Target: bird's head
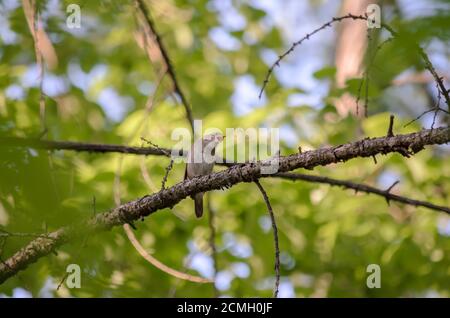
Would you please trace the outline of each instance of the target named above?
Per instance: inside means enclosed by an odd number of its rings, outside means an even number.
[[[219,132],[213,132],[215,133],[208,134],[203,137],[203,141],[204,140],[206,144],[211,144],[215,146],[217,145],[224,140],[225,137]]]

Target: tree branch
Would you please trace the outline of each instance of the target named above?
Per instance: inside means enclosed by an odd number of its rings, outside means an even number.
[[[294,173],[280,173],[273,175],[270,177],[277,177],[294,181],[296,180],[300,180],[308,182],[317,183],[327,184],[333,186],[338,186],[346,188],[355,190],[357,192],[362,192],[370,194],[375,194],[381,196],[385,198],[387,202],[394,201],[410,205],[417,206],[425,207],[430,209],[444,212],[450,215],[450,208],[448,207],[436,205],[428,202],[412,199],[398,195],[390,193],[389,189],[385,190],[379,189],[375,187],[364,184],[352,182],[353,181],[340,180],[327,177],[310,175]]]
[[[274,239],[275,255],[275,275],[274,298],[277,298],[278,296],[280,277],[280,254],[279,245],[278,230],[273,210],[268,197],[267,193],[258,180],[254,180],[257,186],[263,196],[265,202],[270,216],[273,232]]]
[[[209,236],[209,243],[211,250],[211,255],[213,262],[214,273],[213,274],[213,283],[214,295],[216,298],[219,297],[219,292],[215,284],[216,282],[218,272],[217,249],[215,241],[216,241],[216,236],[215,215],[216,213],[212,206],[211,197],[211,193],[208,193],[207,199],[208,215],[208,226],[210,231]]]
[[[77,142],[63,141],[47,141],[36,139],[32,139],[12,137],[0,137],[0,146],[24,147],[28,147],[40,149],[57,150],[63,150],[84,151],[96,153],[123,153],[141,155],[145,155],[170,156],[172,150],[154,145],[151,147],[132,147],[119,145],[103,144],[96,144]],[[420,206],[439,211],[449,213],[448,208],[423,201],[408,198],[403,196],[393,195],[387,198],[382,190],[362,184],[334,179],[325,177],[319,177],[301,174],[289,174],[277,173],[269,177],[280,177],[284,179],[299,180],[321,183],[327,183],[331,185],[337,185],[363,192],[382,195],[387,199],[415,206]],[[228,162],[217,164],[229,167],[236,165],[236,163]],[[184,150],[177,150],[178,154],[183,155]],[[364,189],[372,189],[367,191]]]
[[[208,279],[178,271],[174,269],[169,267],[157,259],[147,252],[137,239],[132,230],[129,224],[124,224],[123,227],[127,236],[134,247],[142,257],[146,260],[151,264],[160,270],[170,275],[179,279],[193,282],[198,283],[213,283],[213,281]]]
[[[89,143],[65,141],[53,141],[36,139],[13,137],[0,137],[0,146],[19,147],[26,147],[51,150],[71,150],[85,152],[108,153],[112,152],[115,153],[120,153],[142,155],[170,156],[172,150],[164,148],[150,146],[148,147],[134,147],[110,144],[103,144]],[[183,150],[177,151],[179,155],[183,155]]]
[[[270,176],[261,174],[261,162],[234,165],[223,171],[183,181],[171,187],[150,195],[131,201],[104,213],[96,215],[88,220],[76,225],[64,227],[48,234],[48,237],[35,239],[0,265],[0,283],[24,269],[34,262],[50,253],[63,244],[82,235],[108,230],[115,226],[132,222],[143,218],[159,210],[173,206],[185,198],[197,193],[226,188],[242,182],[252,182],[260,178]],[[397,152],[405,156],[409,156],[422,150],[427,145],[448,143],[450,139],[450,128],[444,127],[431,130],[423,130],[419,132],[391,137],[368,138],[354,142],[332,147],[328,147],[287,156],[280,156],[278,173],[287,172],[300,168],[311,169],[317,166],[323,166],[333,163],[337,163],[360,157],[371,157],[377,154],[385,154]]]
[[[145,5],[142,0],[136,0],[136,5],[137,9],[141,12],[144,18],[145,22],[148,26],[153,34],[158,47],[161,53],[161,55],[167,68],[167,72],[173,84],[174,90],[180,98],[186,112],[186,116],[189,122],[192,132],[194,132],[193,119],[192,111],[190,106],[184,94],[179,85],[175,71],[168,54],[166,49],[158,32],[157,31],[146,6]]]
[[[150,147],[132,147],[119,145],[103,144],[95,144],[78,142],[64,141],[48,141],[37,139],[32,139],[12,137],[0,137],[0,146],[24,147],[28,147],[40,149],[57,150],[67,150],[96,153],[121,153],[141,155],[148,155],[165,156],[170,157],[172,150],[154,145]],[[410,205],[425,207],[434,210],[449,213],[448,208],[424,201],[416,200],[403,196],[395,195],[391,195],[387,199],[383,190],[381,190],[370,186],[349,181],[345,181],[324,177],[313,176],[301,174],[295,174],[277,173],[269,177],[280,177],[284,179],[299,180],[321,183],[326,183],[332,185],[337,185],[353,189],[357,191],[375,194],[384,196],[386,199],[399,202]],[[236,165],[234,162],[228,162],[222,163],[218,162],[217,164],[228,167]],[[175,150],[180,155],[184,154],[184,150]],[[150,143],[147,139],[143,141]],[[365,189],[372,189],[366,191]]]
[[[335,23],[340,22],[347,19],[368,21],[369,17],[362,15],[355,15],[350,13],[340,17],[334,17],[329,21],[314,30],[310,33],[308,33],[302,38],[291,45],[289,49],[279,56],[277,60],[269,67],[264,80],[258,97],[261,98],[264,91],[276,66],[279,66],[281,61],[287,56],[294,51],[296,47],[300,45],[305,41],[310,39],[310,37],[323,30]],[[418,53],[422,59],[425,67],[433,77],[437,84],[438,90],[443,95],[447,105],[448,105],[450,112],[450,99],[449,90],[444,86],[443,78],[438,75],[427,54],[419,44],[415,44]],[[389,32],[394,37],[398,36],[398,33],[391,27],[385,23],[381,23],[380,26]]]

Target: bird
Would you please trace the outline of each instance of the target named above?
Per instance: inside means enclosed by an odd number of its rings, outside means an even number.
[[[203,138],[198,138],[192,145],[187,155],[187,159],[185,171],[184,180],[194,178],[194,177],[207,175],[211,173],[213,169],[215,161],[215,150],[217,145],[224,140],[225,136],[217,132],[209,134],[203,136]],[[198,219],[203,215],[203,192],[190,196],[194,199],[195,214]]]

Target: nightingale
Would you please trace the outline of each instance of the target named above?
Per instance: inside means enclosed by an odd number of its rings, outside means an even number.
[[[194,177],[207,175],[211,173],[213,169],[215,161],[215,149],[218,144],[223,141],[224,137],[221,133],[213,133],[205,135],[201,138],[197,139],[192,145],[187,156],[187,162],[185,171],[184,180],[194,178]],[[199,219],[203,214],[203,197],[204,193],[198,193],[190,197],[194,198],[195,214]]]

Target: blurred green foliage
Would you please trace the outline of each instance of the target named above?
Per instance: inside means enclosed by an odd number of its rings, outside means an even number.
[[[289,96],[303,92],[300,88],[285,87],[273,77],[267,88],[265,104],[241,116],[235,115],[230,101],[236,78],[250,73],[259,87],[268,67],[261,57],[261,50],[269,48],[281,53],[286,47],[280,28],[261,26],[267,13],[243,1],[237,8],[246,21],[245,27],[230,34],[241,43],[237,50],[222,50],[209,37],[211,29],[219,25],[220,14],[210,9],[206,1],[150,1],[150,9],[171,57],[180,83],[192,106],[195,118],[203,118],[205,127],[287,127],[296,137],[296,144],[283,141],[282,154],[296,153],[298,145],[306,149],[343,143],[367,136],[380,136],[386,133],[389,113],[397,113],[395,133],[405,133],[420,129],[420,121],[404,128],[414,113],[388,98],[392,79],[408,68],[423,69],[419,57],[410,47],[413,40],[425,45],[432,40],[448,41],[450,16],[446,11],[427,18],[405,20],[394,16],[392,23],[402,33],[400,39],[387,44],[377,55],[371,76],[369,117],[360,121],[351,117],[339,118],[332,99],[346,92],[356,94],[360,79],[350,80],[346,88],[329,90],[321,108],[306,104],[286,107]],[[450,219],[436,212],[392,203],[389,207],[382,198],[316,184],[268,179],[261,181],[270,197],[279,227],[282,286],[297,297],[392,297],[433,295],[450,296]],[[132,1],[82,1],[82,27],[79,31],[65,28],[65,6],[74,1],[62,1],[57,14],[43,14],[45,25],[59,59],[57,68],[44,74],[61,77],[67,87],[61,94],[45,97],[47,139],[139,145],[141,136],[163,147],[172,147],[171,132],[178,127],[188,127],[183,108],[170,97],[170,79],[165,76],[150,112],[145,110],[148,94],[152,95],[158,80],[148,58],[135,41],[136,23]],[[169,160],[165,158],[1,148],[0,157],[0,228],[12,232],[43,233],[110,209],[120,201],[125,202],[159,190]],[[24,288],[34,296],[127,297],[210,297],[214,295],[212,286],[180,281],[151,266],[134,250],[121,228],[62,246],[53,254],[41,259],[0,286],[0,293],[11,295],[15,288]],[[216,214],[219,278],[224,281],[231,277],[230,285],[221,284],[220,295],[256,297],[271,296],[274,277],[274,247],[268,215],[262,196],[253,184],[240,184],[228,190],[211,192],[208,197]],[[401,181],[394,191],[416,198],[448,206],[450,202],[448,148],[428,148],[408,160],[396,154],[377,157],[378,164],[368,159],[356,159],[344,164],[318,168],[312,173],[388,187],[383,178],[393,176]],[[23,86],[23,78],[29,69],[36,66],[34,44],[20,5],[5,17],[18,38],[12,43],[2,43],[0,49],[0,134],[36,138],[44,130],[39,119],[39,85]],[[182,270],[194,253],[210,260],[208,218],[195,219],[192,200],[185,200],[171,209],[165,209],[136,224],[136,234],[143,246],[164,264]],[[131,100],[123,118],[115,120],[97,103],[100,95],[107,88],[114,90],[118,97]],[[56,288],[70,263],[79,264],[83,271],[81,289]],[[366,266],[373,263],[381,265],[381,289],[366,288]],[[8,258],[31,238],[10,237],[3,240],[2,259]],[[313,73],[318,80],[332,82],[336,71],[330,60]],[[184,167],[180,163],[170,172],[167,187],[183,179]],[[89,81],[71,78],[75,73],[88,74],[105,67],[105,76],[95,76]],[[6,91],[12,85],[22,86],[22,98],[9,98]],[[38,1],[42,13],[48,12],[47,1]],[[200,275],[195,269],[186,269],[189,273]],[[244,41],[250,34],[256,41]]]

